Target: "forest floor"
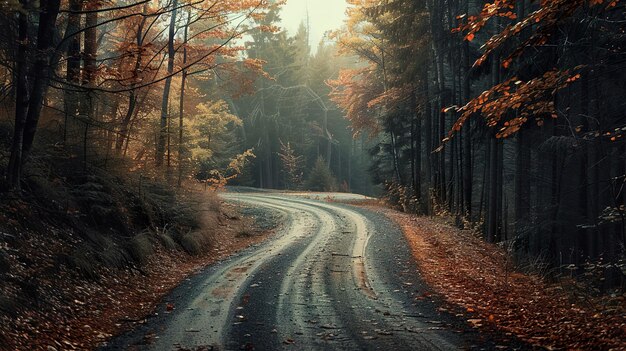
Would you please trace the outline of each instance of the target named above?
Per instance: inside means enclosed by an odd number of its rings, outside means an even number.
[[[172,289],[203,268],[267,238],[276,223],[268,223],[267,217],[253,210],[221,202],[218,214],[207,210],[200,219],[201,223],[200,231],[208,231],[212,246],[202,254],[193,256],[180,249],[169,250],[160,245],[142,266],[122,270],[99,268],[97,279],[88,279],[67,268],[54,269],[56,256],[71,249],[72,244],[54,234],[59,228],[47,228],[49,235],[29,235],[27,240],[20,241],[18,250],[12,251],[10,247],[5,248],[9,254],[4,258],[11,265],[10,278],[18,284],[0,285],[0,299],[16,294],[21,295],[17,309],[13,301],[0,301],[5,313],[0,313],[0,350],[78,350],[93,349],[104,343],[112,336],[133,328],[138,324],[144,323],[146,316],[167,311],[155,311],[157,303]],[[36,288],[30,289],[28,285],[37,276]],[[205,197],[213,197],[209,201],[215,201],[215,195],[206,192]]]
[[[538,348],[580,350],[626,350],[626,294],[615,293],[608,296],[593,297],[583,291],[570,279],[562,279],[557,282],[551,282],[538,275],[520,273],[514,266],[507,252],[498,246],[486,243],[472,231],[462,230],[448,224],[441,218],[418,217],[375,206],[401,226],[417,262],[420,273],[428,285],[447,302],[446,308],[464,318],[478,330],[508,336],[514,336]]]

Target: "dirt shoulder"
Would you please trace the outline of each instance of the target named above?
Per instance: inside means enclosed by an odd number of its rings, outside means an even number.
[[[490,330],[506,336],[514,336],[536,347],[554,349],[626,350],[626,307],[624,296],[593,298],[575,294],[561,283],[548,283],[538,276],[519,273],[514,270],[505,250],[484,242],[472,232],[462,230],[446,224],[440,219],[413,216],[376,206],[377,211],[382,212],[401,226],[424,279],[449,305],[450,310],[459,311],[459,316],[466,318],[469,324],[480,330]]]
[[[267,238],[272,232],[272,228],[265,226],[260,230],[254,215],[248,215],[245,208],[222,202],[217,213],[209,211],[201,217],[201,237],[209,237],[211,245],[203,254],[193,256],[180,249],[168,249],[164,246],[158,245],[145,263],[134,268],[124,269],[99,269],[97,279],[89,279],[55,261],[60,254],[69,250],[65,234],[59,237],[53,233],[60,229],[48,228],[48,236],[30,235],[28,239],[20,242],[20,248],[6,258],[12,266],[9,277],[16,284],[7,284],[3,287],[12,291],[2,291],[3,296],[22,295],[18,307],[12,302],[7,302],[5,313],[0,314],[0,346],[2,350],[51,350],[93,349],[101,345],[113,335],[123,332],[144,321],[149,314],[155,313],[156,306],[167,293],[191,275],[197,273],[203,268]],[[32,291],[32,296],[23,295],[27,291]]]

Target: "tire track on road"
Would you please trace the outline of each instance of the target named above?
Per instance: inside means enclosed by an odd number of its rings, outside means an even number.
[[[190,349],[206,347],[229,350],[254,347],[258,350],[290,349],[294,347],[306,350],[351,350],[355,349],[378,350],[409,350],[413,349],[446,350],[459,348],[463,341],[446,328],[428,323],[427,318],[439,318],[437,312],[421,310],[403,276],[409,269],[401,265],[411,256],[393,250],[393,246],[405,245],[398,229],[373,213],[349,206],[275,193],[226,193],[224,199],[254,207],[262,207],[284,214],[285,222],[268,242],[249,249],[210,268],[174,293],[181,298],[176,303],[176,310],[165,316],[161,315],[134,332],[113,342],[111,349],[123,345],[139,345],[138,349],[161,350]],[[157,337],[151,344],[141,343],[146,332],[153,332]]]

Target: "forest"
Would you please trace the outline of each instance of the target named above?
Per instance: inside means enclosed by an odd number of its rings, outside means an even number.
[[[0,3],[0,276],[6,297],[37,290],[40,282],[23,281],[8,273],[32,238],[42,238],[41,247],[46,247],[49,233],[72,248],[51,253],[49,265],[70,267],[86,277],[99,277],[103,265],[124,269],[143,265],[161,247],[175,247],[195,256],[206,250],[212,239],[192,231],[206,224],[200,214],[210,210],[222,224],[219,200],[212,199],[207,211],[196,197],[234,189],[353,193],[376,197],[393,209],[421,216],[442,218],[507,251],[520,269],[550,276],[568,275],[581,278],[596,295],[626,287],[626,2],[614,0],[348,0],[343,26],[328,31],[320,43],[312,43],[308,15],[294,33],[282,28],[281,10],[290,0],[6,0]],[[10,315],[18,308],[8,298],[0,300],[0,312]]]
[[[331,80],[331,99],[343,108],[355,132],[378,136],[378,143],[371,149],[373,178],[384,187],[384,195],[405,211],[453,216],[459,226],[480,228],[485,240],[509,246],[520,259],[541,260],[550,266],[577,265],[590,261],[623,262],[624,244],[624,115],[623,56],[624,4],[619,1],[495,1],[491,3],[476,1],[353,1],[345,29],[335,34],[341,53],[359,57],[363,67],[342,70],[336,80]]]

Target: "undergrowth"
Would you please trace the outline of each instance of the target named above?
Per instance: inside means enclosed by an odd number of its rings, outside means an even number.
[[[626,260],[623,247],[620,248],[620,254],[609,261],[601,257],[592,261],[588,258],[577,264],[559,264],[549,259],[550,254],[546,249],[538,254],[529,254],[528,249],[528,238],[535,228],[527,225],[523,232],[516,233],[514,237],[503,240],[497,244],[507,251],[507,270],[522,272],[540,276],[548,281],[561,284],[569,290],[578,294],[585,294],[592,297],[615,294],[616,291],[626,292]],[[410,186],[404,186],[394,182],[385,183],[385,190],[381,200],[383,205],[392,209],[411,214],[423,215],[427,213],[427,204],[416,197],[414,189]],[[453,213],[445,203],[438,203],[434,196],[430,199],[431,213],[435,216],[441,218],[447,223],[461,229],[468,230],[475,236],[483,239],[484,218],[479,218],[472,221],[466,216]],[[551,228],[546,228],[546,232]]]
[[[37,295],[39,281],[66,271],[87,280],[98,280],[101,274],[113,270],[130,270],[141,274],[142,268],[156,251],[183,251],[193,255],[205,253],[211,248],[212,226],[201,225],[219,216],[219,202],[216,196],[201,195],[189,190],[178,190],[164,179],[151,176],[139,171],[130,171],[132,165],[119,161],[109,161],[106,168],[86,165],[79,159],[58,149],[36,154],[26,165],[21,191],[0,190],[0,278],[0,290],[3,296],[0,300],[0,314],[9,314],[22,305],[23,296]],[[30,265],[38,272],[31,284],[15,273]],[[37,252],[29,252],[28,247],[53,247],[51,255],[39,257]],[[6,153],[0,154],[0,173],[6,166]]]

